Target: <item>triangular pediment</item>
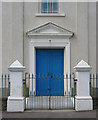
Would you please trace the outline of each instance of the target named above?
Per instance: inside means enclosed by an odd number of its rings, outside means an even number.
[[[49,22],[45,24],[35,28],[27,32],[28,37],[29,36],[36,35],[62,35],[72,37],[73,36],[73,32],[70,31],[64,28],[62,28],[62,27],[50,22]]]

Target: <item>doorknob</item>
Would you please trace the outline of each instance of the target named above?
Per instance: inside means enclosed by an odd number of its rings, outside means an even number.
[[[48,90],[51,90],[49,87]]]
[[[52,74],[51,77],[52,78],[53,78]]]

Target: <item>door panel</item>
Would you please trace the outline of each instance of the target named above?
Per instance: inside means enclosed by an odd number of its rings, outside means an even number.
[[[62,49],[36,49],[36,72],[37,76],[36,83],[36,91],[37,95],[64,95],[64,83],[63,79],[64,67],[64,50]]]
[[[48,53],[49,55],[48,50],[40,49],[36,49],[36,76],[37,74],[36,78],[37,76],[36,83],[36,91],[37,95],[48,95],[49,93],[48,89],[49,87],[49,76],[47,76],[47,78],[46,80],[44,75],[47,75],[48,72],[49,74],[49,57]]]

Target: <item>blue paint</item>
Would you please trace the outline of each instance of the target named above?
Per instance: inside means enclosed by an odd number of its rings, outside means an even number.
[[[2,75],[2,97],[3,95],[3,73]]]
[[[96,88],[98,88],[98,73],[96,73]]]
[[[30,87],[30,74],[28,75],[29,81],[29,89]]]
[[[72,89],[71,84],[71,73],[70,76],[70,95],[72,94],[71,91],[72,93],[71,87]]]
[[[90,96],[92,93],[91,87],[93,86],[91,86],[92,74],[90,74]]]
[[[27,97],[26,88],[26,77],[27,73],[25,73],[25,110],[26,108],[26,95]]]
[[[67,89],[67,96],[68,94],[68,74],[66,74],[66,78],[67,86],[66,85]]]
[[[5,97],[6,95],[6,73],[5,75]]]
[[[9,88],[9,83],[10,75],[8,73],[8,95],[10,93]]]
[[[33,73],[32,75],[32,92],[33,90]]]
[[[64,49],[36,49],[36,73],[37,77],[36,82],[36,94],[39,95],[53,95],[51,96],[58,95],[64,95],[64,81],[63,77],[64,71]],[[39,75],[40,73],[40,78],[38,77]],[[47,74],[47,78],[46,76]]]
[[[95,94],[95,80],[94,82],[95,78],[94,73],[93,75],[93,97]]]

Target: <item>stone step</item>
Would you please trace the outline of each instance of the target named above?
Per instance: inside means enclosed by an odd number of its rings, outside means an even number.
[[[49,99],[49,96],[34,96],[26,98],[26,109],[73,109],[74,107],[74,101],[73,97],[58,96],[51,96]]]

